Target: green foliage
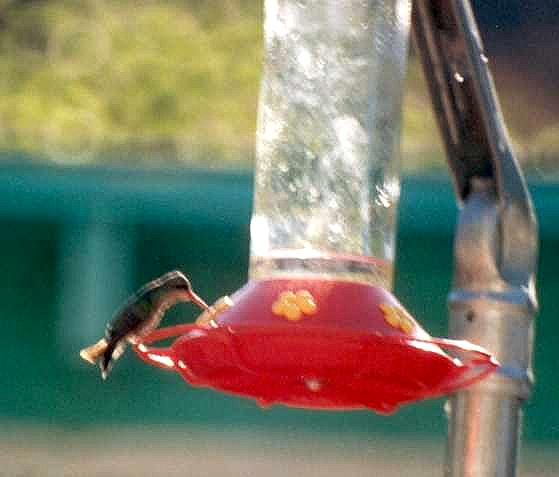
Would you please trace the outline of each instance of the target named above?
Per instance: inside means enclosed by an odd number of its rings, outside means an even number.
[[[184,160],[227,163],[248,163],[253,157],[258,90],[262,59],[262,2],[250,0],[0,0],[0,150],[21,150],[59,161],[81,162],[106,160],[133,161]],[[404,108],[402,154],[404,167],[408,170],[444,168],[444,155],[420,67],[413,59],[410,63]],[[517,105],[529,103],[527,93],[521,103],[522,91],[500,91],[505,100],[505,113],[521,156],[542,171],[557,170],[553,159],[559,154],[557,122],[551,122],[539,133],[526,126],[534,123],[534,111]]]
[[[148,152],[169,158],[212,153],[227,159],[245,158],[252,150],[261,59],[260,28],[255,12],[234,2],[221,2],[222,9],[214,9],[215,15],[211,15],[207,8],[190,2],[72,1],[55,0],[30,4],[4,13],[6,29],[0,36],[0,64],[3,70],[0,80],[0,143],[2,147],[44,152],[53,157],[71,156],[73,160],[87,160],[98,157],[125,158]]]
[[[557,158],[559,158],[559,124],[544,128],[530,139],[524,146],[524,155],[529,158],[531,167],[535,174],[544,178],[555,179],[559,178],[559,170]]]

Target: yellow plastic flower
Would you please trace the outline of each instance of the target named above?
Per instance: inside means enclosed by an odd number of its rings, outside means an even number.
[[[227,296],[225,296],[220,298],[211,306],[200,315],[196,320],[196,325],[207,325],[211,324],[219,314],[233,306],[233,301]]]
[[[406,334],[411,334],[415,326],[413,321],[406,313],[402,308],[385,303],[379,304],[379,306],[384,315],[384,318],[387,323],[394,328],[399,329]]]
[[[289,291],[282,292],[277,299],[272,305],[272,312],[278,316],[282,316],[291,321],[298,321],[305,315],[311,315],[315,314],[317,310],[317,306],[313,296],[308,290],[300,290],[296,292]]]

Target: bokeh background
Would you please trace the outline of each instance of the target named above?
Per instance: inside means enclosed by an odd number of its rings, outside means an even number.
[[[175,267],[186,271],[201,295],[211,301],[240,287],[246,281],[256,107],[262,58],[262,3],[252,0],[111,0],[0,0],[0,318],[0,476],[97,476],[190,475],[194,476],[303,475],[399,475],[411,468],[417,476],[442,474],[446,423],[441,399],[408,406],[389,418],[366,412],[327,413],[275,408],[263,411],[251,402],[187,386],[177,375],[146,367],[128,352],[104,384],[95,370],[79,359],[78,350],[97,338],[117,305],[143,283]],[[559,33],[559,5],[553,0],[531,2],[474,0],[474,6],[516,150],[530,181],[543,235],[538,276],[540,302],[535,353],[537,385],[525,411],[521,476],[552,476],[559,462],[559,422],[556,354],[559,250]],[[395,289],[401,300],[434,335],[446,335],[446,297],[450,284],[455,204],[422,74],[412,51],[406,91],[402,147],[403,187]],[[193,309],[180,305],[169,314],[168,323],[193,320]]]

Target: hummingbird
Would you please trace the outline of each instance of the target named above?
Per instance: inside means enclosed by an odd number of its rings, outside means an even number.
[[[94,344],[80,351],[80,356],[85,360],[93,364],[99,363],[102,378],[106,379],[115,362],[125,350],[128,343],[137,344],[141,342],[143,338],[158,326],[165,312],[178,302],[192,302],[205,311],[209,309],[208,305],[194,292],[189,281],[181,271],[172,271],[146,284],[133,295],[128,300],[115,314],[112,320],[106,325],[104,337]]]

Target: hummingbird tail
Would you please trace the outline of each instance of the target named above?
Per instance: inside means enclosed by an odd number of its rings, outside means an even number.
[[[105,353],[108,347],[108,344],[105,338],[102,338],[101,340],[89,347],[85,348],[80,351],[80,356],[85,360],[91,363],[91,364],[95,364],[100,357]]]
[[[113,366],[115,361],[122,355],[126,348],[126,341],[121,340],[117,342],[109,342],[101,356],[99,363],[102,378],[104,381],[107,377]]]

